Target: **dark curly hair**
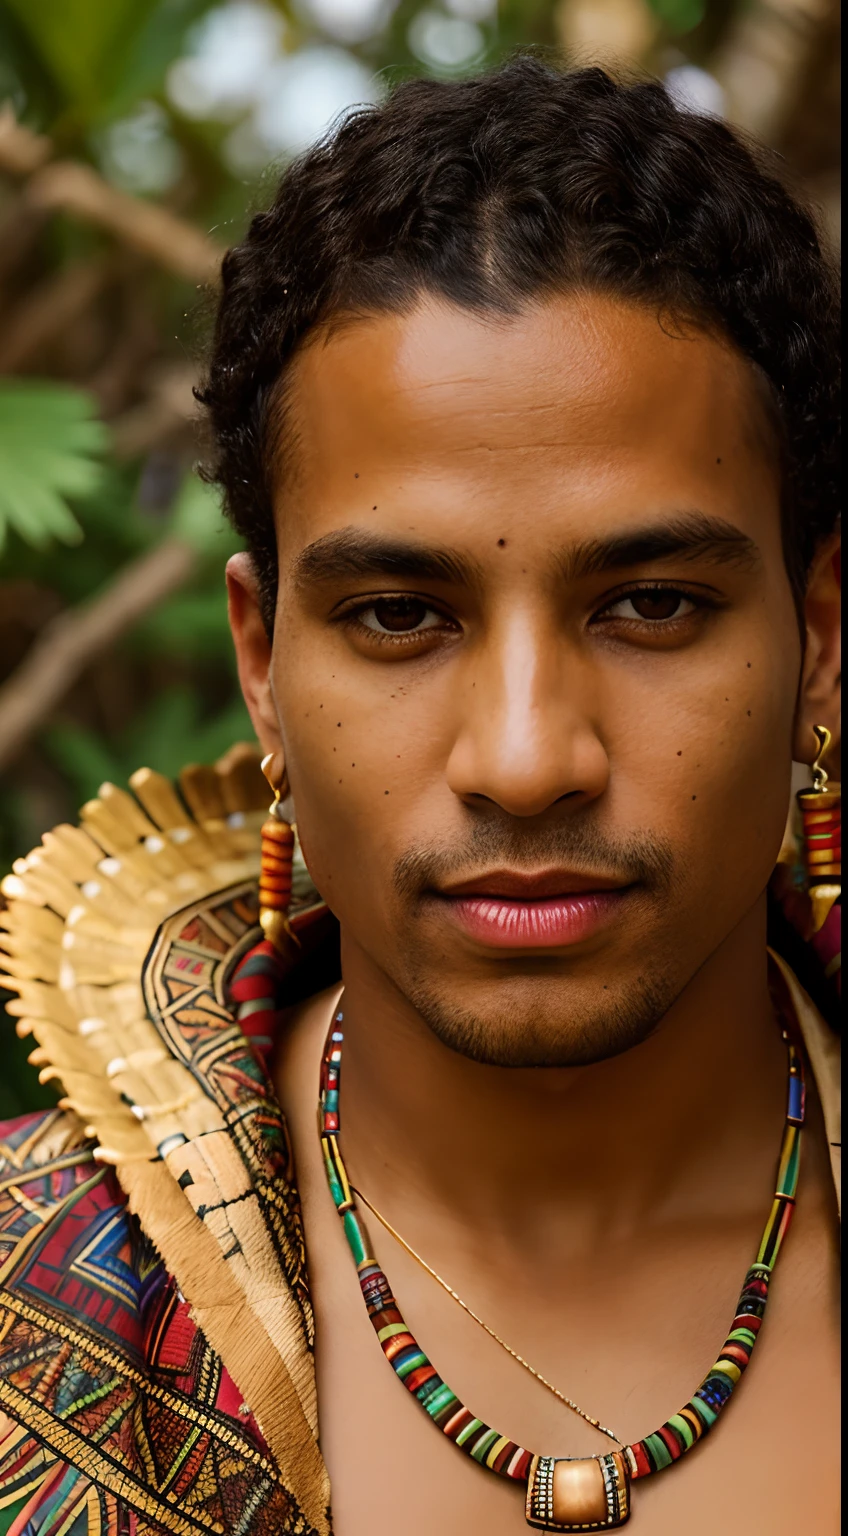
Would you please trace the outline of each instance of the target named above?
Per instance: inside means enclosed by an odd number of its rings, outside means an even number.
[[[838,305],[835,281],[812,220],[755,151],[720,120],[678,108],[661,83],[619,83],[599,68],[563,71],[524,55],[480,77],[452,83],[420,79],[400,84],[382,105],[360,110],[285,170],[271,208],[254,218],[245,239],[224,257],[222,293],[206,381],[198,397],[207,410],[213,449],[205,474],[223,488],[226,512],[254,555],[270,630],[278,580],[271,490],[287,451],[281,429],[287,370],[303,337],[334,315],[399,311],[425,291],[475,311],[515,312],[529,297],[579,286],[658,307],[728,336],[766,380],[783,463],[784,556],[797,597],[817,546],[837,523]]]

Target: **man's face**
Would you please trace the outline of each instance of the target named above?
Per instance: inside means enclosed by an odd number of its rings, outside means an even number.
[[[309,343],[294,368],[288,428],[292,445],[278,491],[279,592],[270,677],[305,855],[314,881],[341,922],[345,965],[383,973],[447,1044],[475,1058],[508,1065],[566,1064],[599,1059],[642,1040],[702,965],[761,897],[781,841],[787,806],[801,641],[781,548],[778,480],[764,412],[750,368],[720,341],[642,309],[594,295],[554,297],[509,319],[473,315],[428,298],[407,314],[357,320]]]

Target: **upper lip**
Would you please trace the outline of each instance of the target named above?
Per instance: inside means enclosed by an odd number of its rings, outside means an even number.
[[[487,896],[494,899],[503,898],[531,901],[598,891],[619,890],[631,882],[615,877],[581,873],[560,869],[549,869],[536,872],[497,870],[441,887],[438,894],[449,897]]]

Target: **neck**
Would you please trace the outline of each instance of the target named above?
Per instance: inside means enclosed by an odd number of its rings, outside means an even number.
[[[342,1102],[342,1142],[351,1177],[371,1200],[401,1225],[409,1214],[418,1230],[448,1221],[490,1238],[509,1230],[512,1243],[548,1243],[553,1210],[570,1246],[591,1249],[624,1239],[637,1225],[657,1226],[762,1203],[763,1171],[777,1154],[785,1079],[785,1054],[768,994],[764,903],[752,911],[698,972],[646,1042],[607,1061],[574,1069],[509,1069],[483,1065],[452,1052],[437,1039],[386,976],[354,945],[343,943],[345,1037]]]

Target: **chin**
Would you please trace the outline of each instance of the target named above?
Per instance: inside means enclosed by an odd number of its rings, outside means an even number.
[[[432,1033],[449,1049],[475,1062],[509,1068],[540,1068],[584,1066],[613,1058],[644,1042],[652,1034],[675,999],[678,989],[665,977],[654,974],[651,978],[639,977],[628,983],[576,986],[563,978],[510,978],[481,987],[451,987],[442,979],[415,978],[400,987]]]

